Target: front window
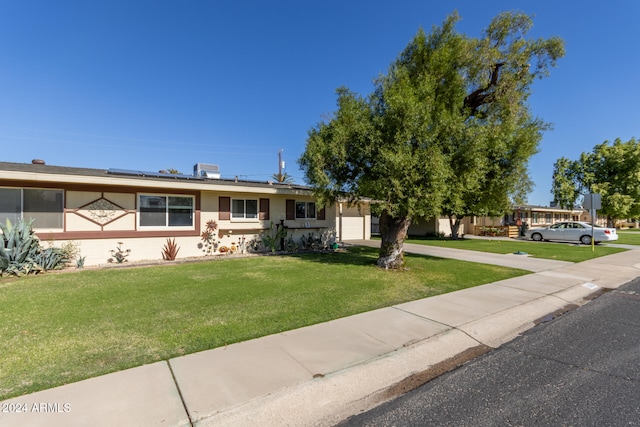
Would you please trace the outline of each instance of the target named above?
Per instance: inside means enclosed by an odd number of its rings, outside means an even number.
[[[231,206],[231,219],[258,219],[258,200],[254,199],[232,199]]]
[[[316,219],[316,209],[315,202],[296,202],[296,209],[295,213],[296,215],[296,219]]]
[[[142,227],[193,227],[194,207],[194,196],[188,196],[148,195],[139,195],[139,225]]]
[[[0,221],[5,222],[8,218],[13,224],[22,218],[26,221],[33,218],[33,229],[63,229],[63,190],[0,188]]]
[[[14,225],[22,216],[22,190],[18,189],[14,189],[0,188],[0,220],[3,224],[6,223],[6,219],[9,219]]]

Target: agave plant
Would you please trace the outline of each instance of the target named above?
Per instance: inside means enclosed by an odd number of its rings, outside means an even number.
[[[2,276],[11,275],[35,274],[44,271],[61,268],[69,261],[63,249],[54,247],[44,249],[40,246],[40,242],[32,228],[33,220],[24,221],[21,218],[14,226],[8,218],[5,224],[0,224],[0,273]]]
[[[19,220],[14,226],[8,218],[5,225],[0,223],[0,271],[3,276],[11,274],[18,275],[27,274],[44,270],[37,262],[36,259],[40,251],[39,240],[35,235],[31,227],[33,220],[25,221]]]
[[[34,259],[37,264],[45,271],[63,268],[69,260],[66,255],[63,249],[55,247],[48,247],[48,248],[40,250],[36,255]]]

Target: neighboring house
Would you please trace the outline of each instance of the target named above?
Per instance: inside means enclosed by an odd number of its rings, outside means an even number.
[[[513,207],[512,212],[501,217],[477,217],[473,219],[473,226],[485,227],[507,225],[519,225],[523,222],[526,222],[530,228],[548,226],[563,221],[582,221],[591,222],[591,217],[589,212],[581,208],[567,209],[551,206],[549,207],[543,206],[521,205]],[[473,231],[468,232],[473,234]]]
[[[432,218],[428,219],[418,218],[413,220],[408,230],[408,235],[419,236],[451,236],[452,233],[449,218],[443,216],[438,218]],[[461,235],[468,233],[469,228],[472,218],[464,218],[461,223],[458,233]]]
[[[413,236],[436,236],[440,235],[449,236],[451,235],[451,229],[449,219],[445,217],[427,219],[421,218],[413,219],[409,228],[407,234]],[[371,232],[377,234],[379,233],[379,218],[372,216],[371,219]],[[471,218],[464,218],[459,230],[459,234],[465,234],[472,220]]]
[[[337,240],[370,239],[370,212],[368,204],[344,209],[338,204],[326,207],[317,206],[310,188],[294,184],[220,179],[219,175],[195,172],[194,175],[155,173],[114,169],[105,170],[16,163],[0,162],[0,221],[34,218],[33,227],[41,241],[52,241],[57,247],[71,240],[78,244],[86,265],[104,264],[111,257],[111,253],[122,241],[122,248],[131,250],[128,260],[161,260],[161,252],[167,238],[174,238],[180,248],[178,258],[200,256],[204,253],[198,246],[207,221],[217,221],[220,244],[229,246],[243,237],[248,241],[269,228],[271,223],[282,224],[288,228],[288,235],[298,239],[311,233],[335,232]]]
[[[458,234],[480,234],[476,232],[483,227],[494,227],[508,225],[518,225],[525,221],[531,227],[540,227],[554,224],[561,221],[573,220],[591,222],[591,217],[588,211],[576,208],[571,210],[554,207],[524,205],[522,206],[514,206],[512,212],[501,217],[467,217],[463,218]],[[448,237],[452,234],[448,217],[440,217],[438,218],[418,218],[413,220],[408,230],[408,235],[415,236],[432,236],[443,235]],[[372,216],[372,230],[375,234],[379,232],[378,218]],[[602,225],[602,219],[595,222]]]

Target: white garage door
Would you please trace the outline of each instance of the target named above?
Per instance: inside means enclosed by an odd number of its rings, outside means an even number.
[[[343,232],[342,240],[360,240],[365,238],[364,233],[364,218],[360,217],[355,217],[343,216],[342,221],[342,234]]]

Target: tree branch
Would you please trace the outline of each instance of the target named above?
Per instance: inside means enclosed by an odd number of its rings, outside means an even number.
[[[489,90],[497,85],[499,77],[500,68],[506,64],[502,61],[501,63],[497,63],[492,67],[489,85],[485,87],[477,89],[465,97],[464,102],[464,107],[471,109],[471,115],[475,115],[481,106],[488,102],[487,100],[490,96]]]

